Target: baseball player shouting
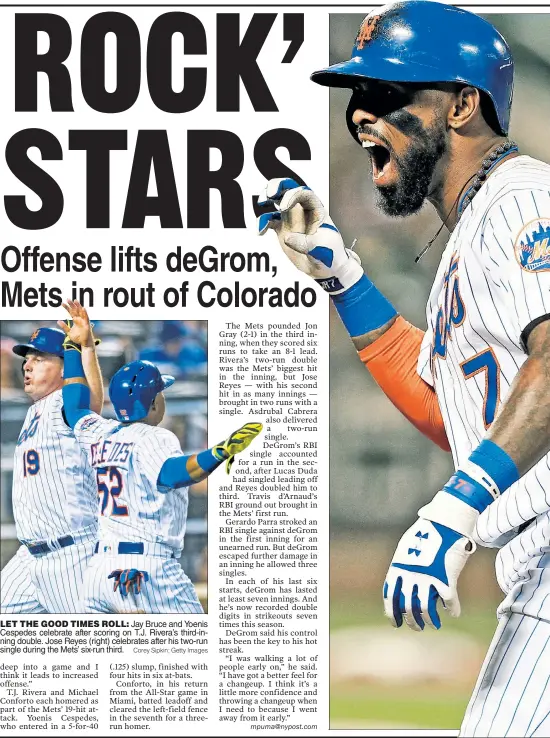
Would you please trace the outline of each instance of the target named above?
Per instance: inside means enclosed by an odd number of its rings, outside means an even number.
[[[12,499],[17,536],[22,545],[0,574],[1,612],[11,614],[52,613],[75,613],[80,598],[83,573],[97,540],[97,488],[92,470],[65,419],[62,394],[65,332],[43,326],[32,334],[29,343],[14,346],[13,351],[23,358],[24,390],[33,402],[27,413],[15,450]],[[81,354],[84,370],[92,391],[92,407],[100,413],[103,405],[103,385],[95,348],[95,341],[90,327],[85,336],[75,329],[73,333],[75,352]]]
[[[519,153],[517,145],[507,138],[512,97],[513,59],[505,40],[490,24],[473,14],[441,3],[410,0],[372,11],[361,24],[350,59],[314,73],[311,79],[319,84],[352,89],[345,120],[355,141],[365,150],[364,165],[370,169],[380,207],[390,216],[406,216],[418,211],[426,199],[433,204],[450,236],[428,300],[426,333],[406,322],[366,276],[355,253],[345,248],[340,235],[315,194],[290,180],[269,181],[265,200],[275,203],[278,211],[260,217],[260,233],[274,229],[284,250],[298,268],[315,278],[329,294],[361,358],[385,393],[416,427],[453,455],[457,472],[420,512],[418,520],[400,539],[383,587],[385,612],[395,627],[441,627],[436,605],[440,599],[451,616],[460,614],[456,581],[477,543],[499,547],[496,576],[506,596],[499,609],[499,625],[462,724],[462,736],[550,736],[550,245],[550,166]]]
[[[69,344],[65,354],[63,397],[68,421],[96,474],[99,499],[99,542],[85,575],[81,603],[82,612],[123,613],[202,613],[203,609],[191,582],[177,561],[183,548],[188,504],[188,486],[204,479],[225,461],[228,474],[236,454],[246,449],[262,429],[260,423],[247,423],[222,443],[198,454],[185,456],[176,437],[171,431],[158,427],[165,413],[164,390],[174,382],[173,376],[161,375],[156,366],[146,361],[134,361],[122,367],[113,377],[109,386],[109,392],[118,420],[105,420],[90,409],[90,394],[82,367],[81,355]],[[66,306],[75,322],[68,335],[87,323],[86,311],[77,303]]]

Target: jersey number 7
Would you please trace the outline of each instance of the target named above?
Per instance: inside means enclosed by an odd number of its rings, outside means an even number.
[[[126,505],[120,505],[117,501],[123,490],[123,481],[119,470],[115,467],[100,468],[97,472],[97,481],[100,511],[100,515],[107,517],[116,516],[128,516],[128,509]]]
[[[462,372],[467,380],[481,372],[485,372],[485,388],[483,410],[483,417],[485,429],[488,429],[493,422],[495,418],[499,403],[500,397],[500,367],[497,359],[492,349],[488,349],[461,363]]]

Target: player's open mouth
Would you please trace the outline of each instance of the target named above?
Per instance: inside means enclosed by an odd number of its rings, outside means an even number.
[[[392,165],[392,159],[390,150],[378,139],[374,137],[363,134],[360,137],[361,145],[367,150],[371,157],[373,178],[374,183],[378,186],[390,184]]]

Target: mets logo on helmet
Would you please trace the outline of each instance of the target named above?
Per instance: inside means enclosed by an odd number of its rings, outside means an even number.
[[[358,50],[363,50],[365,43],[370,42],[380,17],[378,14],[373,16],[368,16],[363,20],[356,39],[356,46]]]
[[[38,336],[39,332],[38,328],[37,330],[34,331],[31,336],[30,339],[32,341]]]

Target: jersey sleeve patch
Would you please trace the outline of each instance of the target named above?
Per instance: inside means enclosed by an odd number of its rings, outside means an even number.
[[[528,272],[537,272],[550,271],[550,218],[539,218],[524,225],[517,237],[515,242],[514,249],[516,258],[521,268]]]
[[[106,419],[91,411],[77,422],[74,428],[74,433],[79,442],[84,445],[94,442],[100,435],[109,433],[120,425],[117,421]]]
[[[79,432],[83,432],[87,430],[90,430],[93,426],[97,424],[100,419],[98,416],[90,415],[84,418],[83,418],[80,424],[79,428]]]

